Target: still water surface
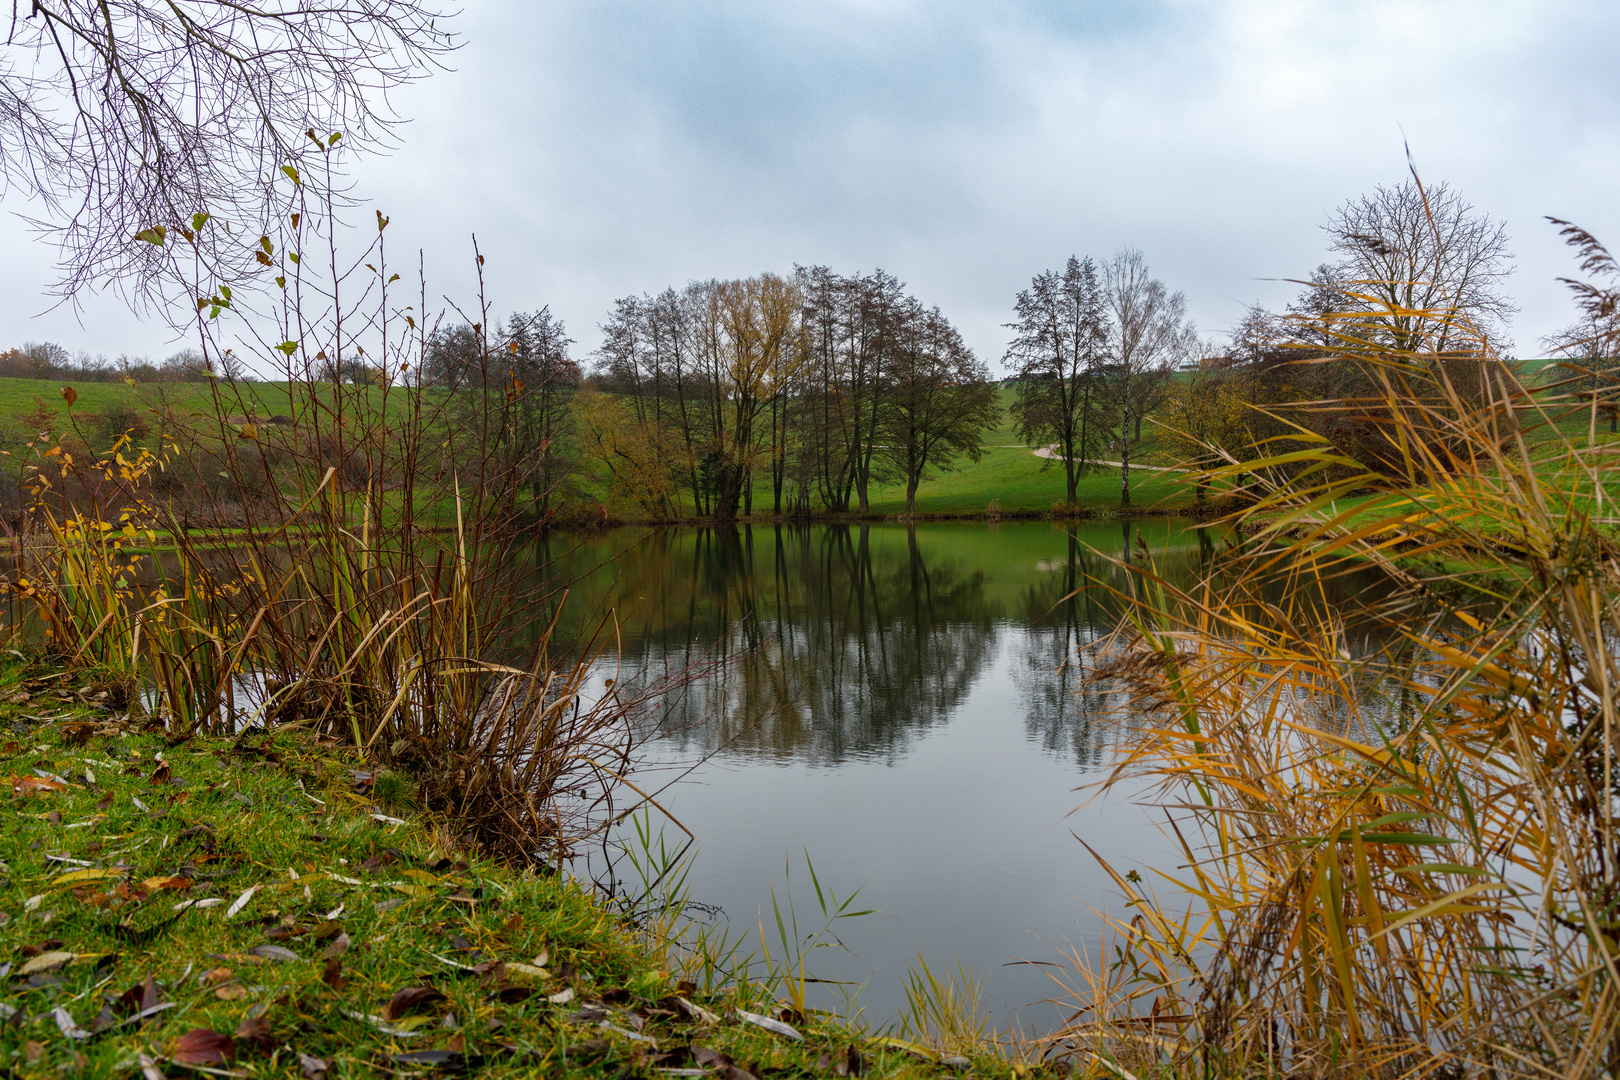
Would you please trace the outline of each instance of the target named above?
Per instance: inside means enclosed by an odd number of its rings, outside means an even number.
[[[1119,910],[1118,893],[1075,838],[1077,834],[1120,869],[1175,866],[1154,814],[1121,792],[1087,802],[1129,728],[1086,683],[1087,645],[1113,629],[1118,609],[1099,581],[1124,587],[1122,572],[1096,552],[1124,556],[1146,541],[1162,574],[1190,576],[1215,539],[1185,521],[1038,523],[773,527],[619,531],[589,538],[553,537],[536,557],[554,573],[575,577],[563,618],[612,607],[623,625],[618,676],[633,685],[693,667],[702,672],[673,697],[646,745],[642,782],[668,786],[659,799],[698,839],[691,879],[693,898],[717,906],[734,929],[752,932],[761,919],[776,950],[771,894],[793,898],[803,929],[820,921],[804,862],[807,852],[823,885],[879,912],[837,924],[846,952],[828,948],[812,954],[815,975],[863,984],[857,1000],[873,1023],[889,1020],[903,1002],[906,970],[921,956],[937,971],[960,962],[982,981],[999,1023],[1046,1029],[1062,1015],[1049,969],[1016,961],[1061,962],[1068,946],[1098,951],[1101,909]]]

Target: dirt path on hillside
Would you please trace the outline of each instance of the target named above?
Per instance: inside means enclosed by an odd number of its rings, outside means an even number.
[[[1033,455],[1040,458],[1056,460],[1061,458],[1056,451],[1054,446],[1044,446],[1031,451]],[[1130,467],[1134,470],[1153,471],[1184,471],[1170,467],[1156,466],[1133,463]],[[1091,464],[1111,467],[1118,467],[1123,463],[1117,461],[1096,461]],[[1015,448],[1009,446],[1003,448]]]

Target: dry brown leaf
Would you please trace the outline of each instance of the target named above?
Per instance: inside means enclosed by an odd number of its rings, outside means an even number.
[[[44,794],[64,790],[66,785],[46,778],[34,776],[14,776],[7,778],[14,794],[23,795],[31,795]]]
[[[420,985],[401,989],[394,994],[384,1008],[383,1014],[386,1019],[393,1020],[409,1012],[433,1005],[445,1000],[445,996],[435,988],[427,985]]]
[[[225,1063],[234,1056],[234,1044],[231,1038],[208,1028],[198,1028],[188,1032],[177,1040],[170,1053],[170,1059],[177,1064],[191,1066],[211,1066]]]
[[[240,1022],[234,1034],[234,1039],[238,1042],[251,1042],[264,1052],[270,1052],[276,1045],[267,1014],[267,1006],[258,1003],[248,1010]]]

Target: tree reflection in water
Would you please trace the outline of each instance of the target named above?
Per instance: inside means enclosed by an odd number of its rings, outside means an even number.
[[[828,765],[859,758],[893,759],[922,734],[947,721],[1005,646],[1023,654],[1012,675],[1029,738],[1048,750],[1092,765],[1103,754],[1098,698],[1086,689],[1084,647],[1112,628],[1118,609],[1097,582],[1128,589],[1128,577],[1096,549],[1124,558],[1145,532],[1163,569],[1175,573],[1200,559],[1199,545],[1176,524],[1113,522],[1072,530],[1044,523],[933,525],[784,525],[620,531],[595,538],[551,537],[541,541],[535,564],[556,581],[580,575],[562,617],[565,633],[587,625],[586,614],[614,605],[621,625],[621,680],[638,686],[693,666],[705,672],[673,697],[658,732],[685,756],[718,751]]]

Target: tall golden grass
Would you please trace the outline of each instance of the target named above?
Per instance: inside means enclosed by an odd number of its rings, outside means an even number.
[[[1337,346],[1323,362],[1360,364],[1376,389],[1364,401],[1311,403],[1305,409],[1355,411],[1376,432],[1348,450],[1299,423],[1243,460],[1229,454],[1202,479],[1217,485],[1247,473],[1256,499],[1230,519],[1243,541],[1194,588],[1179,588],[1141,563],[1129,622],[1111,642],[1103,670],[1121,705],[1159,720],[1136,739],[1108,783],[1149,773],[1181,859],[1156,885],[1110,865],[1125,911],[1109,917],[1115,952],[1067,983],[1076,1014],[1050,1045],[1093,1062],[1099,1074],[1203,1076],[1594,1076],[1620,1073],[1620,834],[1616,830],[1620,595],[1613,471],[1620,446],[1573,419],[1613,396],[1613,387],[1578,397],[1557,381],[1531,388],[1459,312],[1382,312],[1370,293],[1324,321]],[[1381,313],[1446,320],[1471,348],[1446,356],[1392,349],[1377,331]],[[1361,612],[1356,633],[1327,602],[1327,581],[1371,568],[1389,579],[1389,597]]]

